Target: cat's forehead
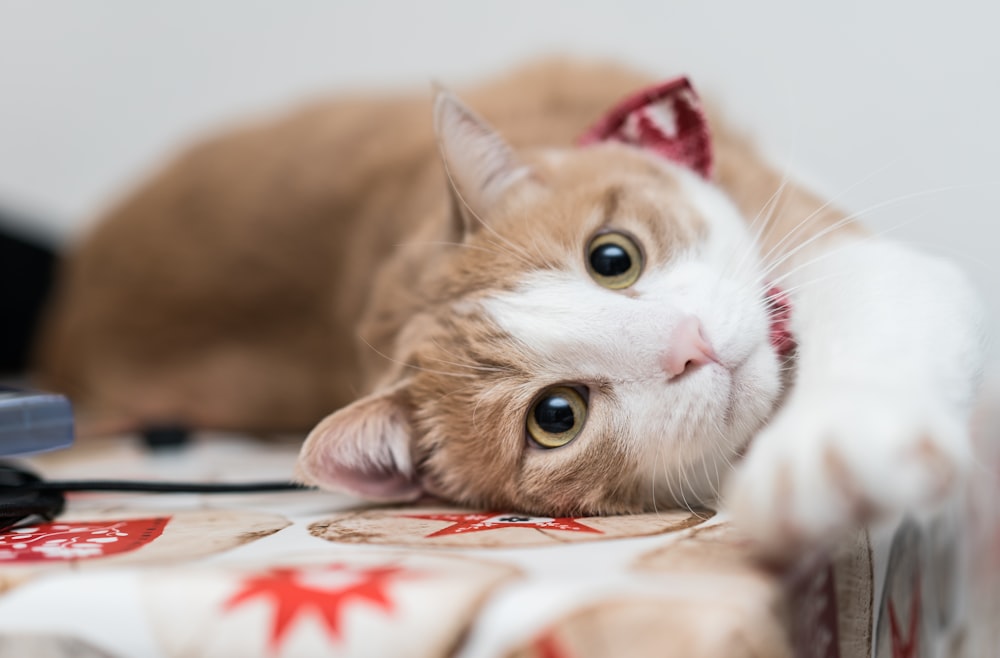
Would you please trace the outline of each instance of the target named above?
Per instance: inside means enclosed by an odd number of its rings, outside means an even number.
[[[525,181],[500,207],[488,209],[481,226],[460,245],[456,245],[441,274],[443,294],[434,342],[422,345],[424,353],[440,359],[443,352],[467,356],[474,362],[508,351],[528,334],[521,323],[498,322],[498,316],[510,318],[511,313],[498,313],[496,300],[514,301],[529,324],[549,318],[557,324],[570,322],[570,316],[593,314],[619,316],[618,306],[624,299],[644,296],[649,288],[666,288],[658,283],[666,272],[681,285],[686,262],[694,255],[709,261],[733,253],[733,243],[747,236],[739,213],[716,189],[693,173],[632,148],[611,143],[580,149],[536,151],[525,156],[534,172],[532,181]],[[644,274],[632,289],[612,293],[599,287],[588,272],[588,252],[592,239],[607,232],[624,232],[635,242],[644,260]],[[513,350],[508,364],[536,360],[538,355]],[[602,310],[601,300],[611,300],[615,308]]]
[[[498,267],[492,274],[499,285],[510,280],[510,272],[525,273],[533,269],[575,269],[580,266],[588,240],[600,231],[618,230],[633,234],[650,260],[661,261],[668,259],[704,238],[709,225],[691,189],[690,172],[629,147],[616,144],[606,144],[582,149],[543,150],[525,154],[533,175],[516,187],[497,207],[485,209],[481,218],[484,226],[467,240],[472,249],[462,255],[482,268]]]
[[[609,143],[580,149],[556,150],[543,150],[525,155],[543,194],[527,195],[529,204],[533,201],[554,210],[559,218],[583,221],[590,211],[598,211],[602,216],[596,221],[621,215],[647,215],[652,213],[662,217],[674,210],[691,224],[689,196],[685,183],[685,171],[677,166],[635,148],[613,143]]]

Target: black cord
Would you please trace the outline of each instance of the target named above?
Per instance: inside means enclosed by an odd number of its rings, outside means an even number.
[[[38,476],[24,469],[16,468],[0,462],[0,533],[35,519],[46,521],[52,520],[64,510],[65,500],[62,492],[33,490],[30,487],[42,481]]]
[[[122,480],[79,480],[45,481],[29,470],[0,461],[0,533],[22,525],[33,519],[52,520],[64,509],[64,494],[70,492],[120,492],[167,493],[230,494],[308,490],[313,488],[291,482],[199,483],[130,481]]]
[[[25,483],[15,488],[24,491],[95,492],[134,492],[157,493],[195,493],[208,494],[270,492],[300,490],[311,490],[311,487],[290,482],[273,481],[263,482],[226,483],[154,482],[115,480],[58,480]]]

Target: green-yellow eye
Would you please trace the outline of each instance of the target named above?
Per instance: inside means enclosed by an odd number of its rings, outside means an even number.
[[[574,439],[583,428],[587,414],[587,403],[579,392],[567,386],[555,386],[544,391],[531,407],[526,423],[528,434],[537,445],[544,448],[556,448],[566,445]]]
[[[599,284],[610,289],[622,289],[630,287],[637,281],[642,271],[643,265],[642,253],[635,241],[626,234],[618,232],[608,232],[599,234],[592,239],[587,250],[587,264],[590,275]]]

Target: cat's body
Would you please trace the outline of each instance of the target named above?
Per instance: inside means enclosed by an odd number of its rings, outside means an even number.
[[[71,259],[41,352],[42,371],[56,387],[75,394],[94,429],[166,422],[254,430],[304,428],[341,406],[313,432],[303,451],[302,474],[309,481],[379,499],[408,499],[427,491],[459,502],[542,513],[622,512],[710,500],[753,436],[764,428],[731,483],[735,512],[765,535],[786,539],[819,537],[876,512],[905,508],[938,497],[955,484],[968,459],[965,429],[978,361],[977,305],[964,280],[950,265],[865,236],[843,215],[775,173],[746,144],[713,121],[714,182],[639,148],[610,142],[574,149],[575,140],[619,99],[649,84],[649,78],[617,68],[557,62],[536,66],[460,94],[503,139],[446,93],[437,95],[435,136],[430,96],[330,102],[210,141],[185,155],[106,218]],[[778,280],[790,298],[798,358],[792,363],[772,344],[767,291]],[[632,269],[605,277],[593,258],[630,253]],[[786,374],[794,362],[796,381],[776,416]]]

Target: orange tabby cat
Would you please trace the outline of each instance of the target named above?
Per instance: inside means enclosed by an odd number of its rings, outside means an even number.
[[[73,395],[89,432],[163,423],[248,430],[305,429],[337,409],[315,428],[304,446],[299,468],[305,481],[379,500],[407,500],[428,492],[462,503],[546,514],[627,512],[711,500],[755,435],[760,434],[729,484],[735,512],[774,537],[820,537],[878,511],[906,508],[941,495],[955,484],[968,459],[964,425],[978,361],[975,299],[951,265],[866,237],[842,214],[773,172],[747,144],[713,119],[714,173],[613,138],[576,148],[576,139],[620,99],[650,85],[650,78],[618,67],[556,61],[528,67],[459,94],[468,106],[448,92],[325,102],[208,140],[188,151],[106,216],[78,247],[67,267],[39,354],[44,383]],[[774,283],[785,287],[798,349],[793,356],[772,341],[778,314]],[[795,386],[786,393],[786,374],[797,368]],[[938,331],[953,331],[943,347],[934,341]]]

